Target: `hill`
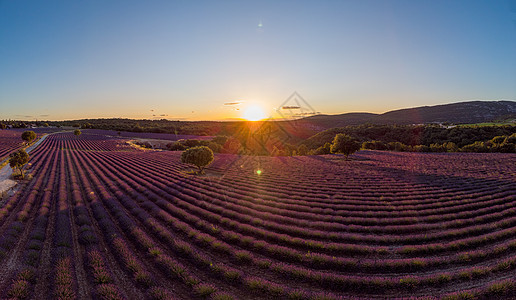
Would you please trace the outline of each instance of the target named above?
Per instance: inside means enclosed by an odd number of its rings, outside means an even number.
[[[325,127],[323,128],[339,127],[369,123],[374,124],[396,124],[401,125],[414,124],[447,123],[462,124],[488,122],[498,119],[506,118],[511,116],[516,117],[516,101],[469,101],[464,102],[440,105],[402,109],[390,111],[382,114],[362,113],[350,113],[335,115],[320,115],[308,117],[303,119],[315,126]]]

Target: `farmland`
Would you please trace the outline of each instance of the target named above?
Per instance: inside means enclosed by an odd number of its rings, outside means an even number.
[[[13,151],[21,147],[22,146],[24,141],[21,138],[21,132],[16,131],[0,130],[0,161],[4,159],[9,154]]]
[[[13,151],[21,148],[26,145],[26,141],[22,140],[21,136],[24,131],[30,130],[35,131],[37,139],[41,137],[46,134],[61,131],[57,128],[37,128],[35,129],[18,129],[4,130],[0,130],[0,162],[8,156]]]
[[[428,297],[458,299],[462,297],[514,297],[516,288],[516,158],[515,154],[429,153],[399,153],[380,151],[360,151],[348,161],[336,155],[280,157],[258,157],[218,154],[205,176],[190,175],[188,166],[180,163],[180,152],[139,150],[129,146],[123,137],[83,133],[79,138],[70,133],[57,133],[47,137],[31,154],[30,169],[33,179],[20,185],[15,195],[2,201],[0,208],[0,298],[77,299],[99,298],[108,299],[310,299]]]

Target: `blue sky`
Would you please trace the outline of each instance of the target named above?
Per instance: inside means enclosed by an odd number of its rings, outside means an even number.
[[[238,118],[241,111],[223,103],[241,101],[240,109],[257,102],[268,115],[296,90],[314,109],[323,113],[368,112],[383,112],[394,109],[480,99],[516,99],[516,2],[511,0],[461,1],[368,1],[112,1],[44,1],[0,0],[0,119],[70,119],[92,117],[160,118],[195,120]]]

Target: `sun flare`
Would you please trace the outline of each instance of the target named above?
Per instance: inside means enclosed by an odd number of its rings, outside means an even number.
[[[260,106],[256,105],[253,105],[246,108],[242,116],[245,119],[251,121],[257,121],[266,118],[266,115],[264,111]]]

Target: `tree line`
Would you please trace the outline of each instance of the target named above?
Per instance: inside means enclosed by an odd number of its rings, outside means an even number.
[[[344,135],[358,144],[358,149],[418,152],[493,152],[516,153],[516,126],[462,127],[456,127],[447,129],[434,126],[406,126],[373,125],[369,126],[353,126],[326,130],[296,144],[282,141],[275,136],[268,136],[267,132],[256,132],[252,135],[217,136],[211,140],[180,140],[167,145],[167,150],[182,151],[191,147],[206,146],[216,153],[224,153],[248,155],[284,156],[301,155],[320,155],[334,153],[331,148],[336,136]]]
[[[455,152],[459,151],[472,152],[514,152],[514,137],[516,133],[516,126],[458,126],[449,128],[433,125],[421,125],[417,126],[405,125],[360,125],[329,129],[313,136],[302,142],[310,150],[317,152],[323,151],[337,134],[342,133],[350,136],[362,143],[362,148],[366,149],[400,151],[435,152]]]

